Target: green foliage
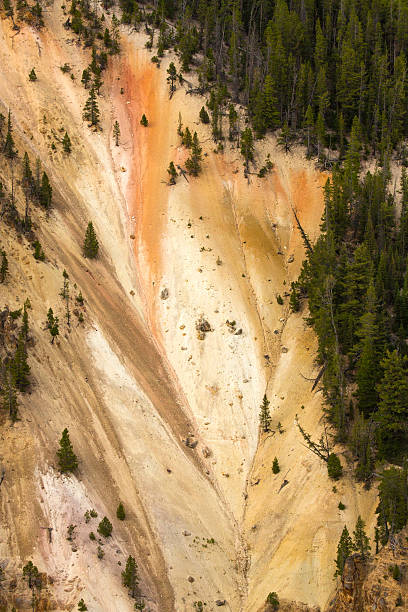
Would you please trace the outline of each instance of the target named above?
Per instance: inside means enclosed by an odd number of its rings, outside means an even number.
[[[241,136],[241,153],[244,158],[246,171],[248,172],[249,168],[249,162],[253,161],[254,153],[254,146],[252,130],[248,126],[244,131]]]
[[[262,402],[260,409],[259,419],[261,428],[265,433],[269,431],[271,422],[271,418],[270,414],[269,405],[270,403],[265,393]]]
[[[85,236],[83,248],[83,252],[85,257],[90,258],[96,258],[98,254],[99,249],[99,245],[93,225],[91,221],[88,224]]]
[[[300,293],[298,285],[296,282],[292,282],[291,285],[291,292],[289,302],[290,308],[292,312],[298,312],[300,309]]]
[[[117,518],[122,521],[125,520],[126,516],[123,504],[124,503],[120,502],[117,509],[116,514]]]
[[[36,69],[32,68],[29,74],[29,80],[32,82],[37,80],[37,76],[36,75],[35,70]]]
[[[10,362],[9,367],[12,384],[15,388],[22,392],[24,392],[28,387],[30,383],[29,381],[30,367],[27,362],[27,353],[23,334],[20,332],[17,343],[17,347],[13,357]]]
[[[113,136],[115,140],[115,145],[118,146],[119,146],[120,131],[120,127],[118,121],[116,120],[114,124],[113,131]]]
[[[388,541],[389,535],[398,532],[407,524],[408,518],[408,496],[407,473],[406,466],[403,470],[393,467],[384,471],[379,484],[379,503],[376,512],[378,515],[377,522],[379,529],[380,540],[384,544]]]
[[[40,261],[44,261],[45,259],[45,254],[39,241],[37,240],[33,242],[34,251],[33,255],[36,260]]]
[[[89,122],[90,126],[98,127],[100,121],[99,117],[100,113],[96,97],[96,91],[93,85],[90,90],[89,96],[85,104],[83,111],[83,119]],[[96,83],[99,85],[101,83]]]
[[[17,151],[15,148],[14,140],[12,135],[13,127],[12,129],[11,114],[9,109],[8,116],[8,124],[6,136],[3,148],[4,153],[7,158],[11,161],[17,156]]]
[[[177,173],[175,166],[173,161],[170,161],[167,171],[169,175],[169,181],[171,185],[174,185],[176,183]]]
[[[346,506],[340,501],[338,505],[338,508],[341,512],[342,511],[346,509]]]
[[[82,597],[78,603],[78,610],[81,612],[86,612],[88,609],[83,599]]]
[[[6,252],[3,250],[1,250],[1,254],[0,275],[0,283],[4,283],[5,282],[8,271],[8,261]]]
[[[62,431],[62,436],[59,442],[59,449],[57,450],[57,454],[59,469],[61,473],[66,473],[73,472],[77,469],[78,465],[78,461],[73,449],[69,436],[68,429],[66,428]]]
[[[400,582],[402,577],[400,567],[396,564],[390,567],[392,576],[395,581]]]
[[[199,142],[198,137],[195,131],[191,143],[191,153],[190,157],[186,161],[186,167],[190,175],[196,176],[201,172],[202,149]],[[187,133],[188,128],[186,128]]]
[[[41,584],[41,579],[40,574],[37,567],[33,564],[31,560],[23,567],[23,577],[27,579],[29,589],[35,586],[39,587]]]
[[[275,611],[279,609],[279,600],[278,596],[276,592],[270,592],[267,597],[265,602],[269,605],[270,609]]]
[[[353,543],[346,526],[344,526],[338,545],[337,550],[337,556],[335,561],[336,565],[336,569],[335,576],[342,576],[346,560],[352,552],[353,548]]]
[[[202,123],[204,124],[208,124],[210,123],[210,119],[208,113],[203,105],[200,111],[199,116],[199,117]]]
[[[382,379],[378,386],[379,401],[376,419],[380,426],[378,433],[378,442],[380,454],[390,460],[401,458],[401,449],[407,448],[408,436],[406,428],[406,424],[408,417],[408,356],[402,356],[395,350],[387,353],[381,363],[384,374]]]
[[[143,114],[141,118],[140,123],[143,127],[147,127],[148,125],[148,119],[147,119],[145,114]]]
[[[63,149],[65,153],[70,154],[71,152],[71,141],[67,132],[65,132],[62,143],[63,145]]]
[[[129,593],[132,598],[136,598],[139,594],[139,583],[138,568],[136,563],[135,558],[130,555],[127,560],[125,569],[122,573],[122,581],[123,585],[129,589]]]
[[[59,334],[59,321],[58,317],[54,317],[53,311],[51,307],[50,307],[47,313],[47,327],[50,333],[52,340],[51,338],[51,343],[53,344],[55,340],[55,339]]]
[[[336,454],[332,452],[328,457],[327,466],[328,474],[330,478],[334,480],[338,480],[342,475],[342,471],[343,471],[340,460]]]
[[[275,475],[276,474],[280,472],[280,468],[279,463],[277,457],[275,457],[273,461],[272,467],[272,471]]]
[[[279,293],[276,297],[276,302],[277,300],[278,305],[283,305],[284,303],[282,296]]]
[[[97,531],[106,538],[111,536],[112,530],[112,525],[108,518],[105,516],[101,521],[98,526]]]
[[[353,533],[353,549],[360,554],[364,561],[368,556],[371,548],[369,543],[369,539],[366,534],[364,528],[365,528],[365,524],[361,517],[362,516],[358,516],[354,532]]]
[[[39,196],[39,201],[42,206],[47,209],[51,208],[52,198],[52,189],[47,175],[44,171],[42,175]]]
[[[105,554],[102,547],[99,545],[98,544],[97,551],[97,555],[98,559],[102,560],[104,558]]]

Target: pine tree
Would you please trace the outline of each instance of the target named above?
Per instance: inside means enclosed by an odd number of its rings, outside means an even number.
[[[134,598],[138,595],[139,591],[139,581],[138,570],[136,562],[133,556],[129,556],[126,563],[126,567],[122,574],[122,579],[123,585],[129,589],[131,597]]]
[[[91,221],[88,224],[87,229],[85,235],[83,250],[84,256],[88,258],[96,258],[98,254],[99,249],[99,245],[93,225]]]
[[[31,170],[29,158],[27,152],[24,153],[23,162],[22,185],[27,197],[29,195],[31,196],[33,192],[34,188],[34,178]]]
[[[51,207],[52,199],[52,188],[49,181],[47,174],[43,171],[41,182],[39,198],[40,203],[44,208],[48,209]]]
[[[275,457],[273,461],[272,467],[272,471],[275,475],[276,474],[280,472],[280,468],[279,463],[277,457]]]
[[[356,376],[358,405],[360,411],[367,417],[374,412],[377,406],[378,398],[378,393],[376,387],[378,381],[381,375],[379,364],[378,345],[379,347],[379,335],[376,310],[376,296],[373,281],[371,281],[367,292],[365,313],[360,317],[360,326],[356,333],[361,338],[359,346],[362,348],[360,354],[357,364]]]
[[[2,388],[2,408],[7,411],[12,422],[16,422],[18,415],[18,409],[17,392],[13,380],[10,368],[6,369],[5,379]]]
[[[183,132],[182,143],[186,148],[191,148],[192,144],[192,136],[188,126],[187,126]]]
[[[8,261],[6,253],[4,250],[1,250],[1,254],[0,275],[0,283],[4,283],[5,282],[8,271]]]
[[[364,529],[365,523],[359,514],[356,524],[355,529],[353,532],[353,550],[360,553],[363,560],[365,560],[369,554],[371,548],[369,543],[369,539],[366,534]]]
[[[114,124],[113,131],[113,136],[115,140],[115,145],[118,146],[119,146],[120,131],[120,127],[118,121],[116,120]]]
[[[55,339],[59,334],[59,322],[58,317],[54,317],[53,311],[51,307],[50,307],[47,313],[47,326],[50,332],[50,334],[52,338],[51,343],[53,344],[55,340]]]
[[[19,391],[24,392],[30,384],[29,380],[30,368],[27,362],[27,353],[24,340],[22,333],[20,333],[18,338],[16,350],[10,364],[10,370],[12,378],[12,383]]]
[[[69,436],[68,429],[64,428],[61,439],[59,443],[60,447],[57,451],[58,462],[60,471],[62,473],[74,472],[78,466],[78,461],[73,449]]]
[[[168,75],[167,80],[170,84],[170,94],[172,94],[175,90],[175,83],[177,76],[177,71],[175,66],[173,62],[170,62],[168,70],[167,68],[167,73]]]
[[[280,122],[280,118],[278,108],[278,102],[276,94],[276,87],[272,75],[268,74],[265,78],[262,95],[262,107],[263,124],[266,129],[273,130],[277,128]]]
[[[38,580],[40,576],[38,569],[32,562],[31,559],[23,568],[23,577],[27,578],[28,580],[28,587],[31,589]]]
[[[4,144],[4,153],[7,158],[11,161],[17,156],[17,152],[15,148],[14,140],[12,135],[12,131],[11,114],[9,109],[8,118],[8,127]]]
[[[202,149],[199,143],[198,137],[195,131],[192,139],[191,150],[191,155],[186,161],[186,167],[190,175],[196,176],[200,173],[201,169]]]
[[[78,611],[81,612],[86,612],[88,609],[82,597],[81,599],[78,603]]]
[[[143,127],[147,127],[148,125],[148,119],[147,119],[145,114],[142,114],[141,121],[140,119],[140,123]]]
[[[259,416],[260,424],[262,428],[265,433],[269,431],[271,422],[271,419],[269,407],[270,402],[267,398],[266,394],[265,393],[261,406],[261,410]]]
[[[116,515],[118,519],[122,521],[125,520],[126,517],[124,507],[122,502],[120,502],[117,509]]]
[[[108,518],[105,515],[99,524],[97,529],[98,533],[99,533],[105,537],[110,537],[112,532],[112,525]]]
[[[277,140],[277,144],[285,150],[285,153],[288,153],[290,150],[291,132],[288,125],[286,119]]]
[[[342,576],[346,560],[350,555],[353,549],[353,543],[346,526],[344,526],[337,548],[336,567],[335,577],[338,576]]]
[[[381,364],[384,373],[383,378],[377,387],[379,398],[378,410],[374,418],[378,424],[377,434],[380,454],[387,459],[394,459],[400,457],[406,450],[408,443],[408,438],[406,430],[406,423],[408,419],[408,357],[402,357],[395,349],[392,353],[388,351]]]
[[[29,80],[32,81],[32,82],[37,80],[37,76],[36,75],[35,70],[33,67],[29,74]]]
[[[315,124],[314,120],[313,111],[309,103],[306,113],[304,121],[304,126],[306,130],[307,156],[309,157],[312,151],[311,142],[311,137],[313,133],[314,124]]]
[[[173,161],[171,161],[167,170],[169,177],[170,184],[173,185],[176,183],[177,173],[176,169],[174,165]]]
[[[90,123],[90,126],[98,127],[99,123],[99,116],[100,114],[95,91],[94,87],[91,87],[90,91],[89,96],[85,104],[83,112],[83,118]]]
[[[62,141],[63,147],[63,149],[65,153],[70,154],[71,152],[71,142],[69,136],[67,132],[66,131]]]
[[[82,73],[81,82],[84,86],[86,90],[87,88],[91,78],[89,69],[84,69]]]
[[[248,126],[244,131],[241,136],[241,153],[245,160],[245,166],[246,172],[249,172],[249,161],[253,161],[254,151],[254,147],[252,130]]]
[[[203,105],[200,111],[199,116],[199,117],[202,123],[205,124],[209,124],[210,120],[208,113]]]

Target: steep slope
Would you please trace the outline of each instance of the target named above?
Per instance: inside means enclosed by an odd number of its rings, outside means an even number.
[[[315,339],[303,320],[305,313],[289,316],[287,297],[281,307],[275,297],[286,292],[299,270],[304,250],[293,220],[293,207],[312,238],[318,235],[324,177],[298,154],[284,155],[270,139],[257,150],[258,168],[269,152],[276,168],[267,179],[243,178],[241,154],[227,144],[224,155],[215,154],[208,129],[197,122],[203,99],[187,95],[181,87],[169,101],[165,72],[169,58],[157,69],[151,62],[141,34],[123,32],[121,57],[111,61],[100,101],[103,132],[91,132],[81,118],[86,95],[79,78],[90,57],[63,28],[62,8],[50,5],[44,32],[25,27],[16,35],[9,20],[0,20],[0,75],[2,112],[11,107],[20,158],[26,149],[32,160],[39,156],[54,186],[54,205],[48,219],[39,209],[32,213],[48,262],[36,263],[24,241],[2,224],[1,241],[10,257],[10,279],[0,289],[1,302],[16,310],[28,296],[31,302],[30,323],[35,344],[30,353],[33,384],[29,395],[21,399],[21,421],[11,428],[2,425],[1,463],[7,471],[1,488],[2,530],[0,553],[10,578],[29,557],[54,580],[55,609],[71,609],[82,596],[93,610],[130,610],[134,607],[121,584],[120,571],[129,553],[137,557],[143,589],[150,610],[192,610],[193,602],[203,600],[212,611],[218,598],[232,611],[259,609],[271,589],[286,598],[324,606],[331,592],[335,547],[344,522],[352,524],[359,512],[371,523],[376,491],[362,493],[347,476],[334,494],[324,466],[302,446],[293,418],[303,403],[302,422],[315,437],[321,429],[321,397],[310,392],[314,368]],[[85,325],[62,326],[61,339],[52,346],[44,323],[49,305],[64,321],[64,305],[59,295],[64,267],[86,299]],[[187,155],[177,135],[179,112],[184,125],[197,130],[205,152],[202,176],[166,185],[168,161],[183,164]],[[79,477],[60,477],[55,470],[55,449],[63,427],[68,426],[80,462]],[[89,535],[99,520],[86,525],[82,515],[91,507],[112,520],[115,534],[100,561]],[[279,420],[286,432],[258,439],[258,407],[265,391],[271,401],[274,430]],[[100,259],[90,262],[81,257],[83,236],[88,219],[93,220],[101,246]],[[74,147],[71,156],[63,155],[58,139],[67,128]],[[123,525],[114,519],[118,501],[123,500],[128,515]],[[111,135],[114,120],[119,119],[122,145],[115,148]],[[202,315],[212,328],[199,340],[196,325]],[[65,537],[70,523],[78,525],[75,547]],[[283,475],[273,476],[271,467],[273,457],[278,455]],[[333,519],[340,496],[347,506],[346,514]],[[73,81],[59,69],[66,61],[72,67]],[[39,81],[30,83],[27,75],[34,64]],[[139,126],[142,112],[148,115],[149,128]],[[2,179],[9,186],[9,167],[4,163]],[[48,540],[47,526],[53,527],[51,544]],[[226,321],[236,320],[235,334]],[[22,189],[16,194],[22,209]],[[284,477],[290,483],[279,492]],[[169,298],[160,299],[165,288]]]

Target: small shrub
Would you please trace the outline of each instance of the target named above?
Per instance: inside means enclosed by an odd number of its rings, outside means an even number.
[[[392,577],[395,581],[400,582],[401,580],[401,571],[398,565],[396,564],[392,566],[390,566],[390,573],[392,573]]]
[[[62,66],[60,66],[60,70],[65,74],[65,73],[69,73],[71,70],[70,64],[66,63]]]
[[[342,476],[342,472],[343,470],[341,464],[341,463],[338,457],[335,453],[331,453],[329,456],[327,464],[328,474],[331,479],[337,480]]]
[[[78,603],[78,610],[81,612],[86,612],[88,609],[83,599],[81,599]]]
[[[98,533],[99,533],[105,537],[110,537],[112,532],[112,525],[108,518],[105,516],[101,521],[99,524],[97,529]]]
[[[400,592],[396,600],[395,605],[396,607],[400,607],[403,606],[403,601],[401,593]]]
[[[280,472],[280,468],[279,463],[277,457],[275,457],[273,461],[272,470],[274,474],[276,474]]]
[[[83,305],[84,301],[84,299],[82,295],[82,294],[81,290],[78,295],[77,295],[75,299],[78,304]]]
[[[199,113],[199,117],[202,123],[204,124],[208,124],[210,121],[209,115],[204,106],[203,106],[200,111]]]
[[[156,56],[152,56],[151,61],[152,63],[159,64],[160,62],[159,58]]]
[[[89,512],[90,516],[93,518],[97,518],[98,516],[98,514],[96,510],[92,509]]]
[[[98,546],[97,551],[98,560],[99,559],[103,559],[103,558],[105,554],[101,546]]]
[[[68,541],[72,541],[74,536],[74,531],[76,527],[76,525],[70,524],[67,529],[67,539]]]
[[[37,80],[37,76],[36,75],[35,70],[33,67],[29,74],[29,80],[32,82]]]
[[[122,521],[125,520],[126,515],[125,514],[124,506],[123,505],[121,501],[118,506],[116,514],[118,519]]]
[[[148,125],[148,119],[147,119],[145,114],[143,114],[141,120],[140,119],[140,123],[143,127],[147,127]]]
[[[340,501],[338,505],[338,509],[341,511],[345,510],[346,506]]]
[[[40,261],[44,261],[45,259],[45,254],[39,241],[38,240],[33,243],[34,250],[34,254],[33,255],[36,260]]]
[[[89,537],[92,541],[95,541],[96,540],[96,536],[95,536],[94,532],[90,532]]]
[[[279,609],[279,600],[278,596],[276,592],[270,592],[267,597],[266,602],[271,608],[274,611]]]
[[[85,522],[88,523],[90,522],[90,517],[91,519],[90,514],[88,510],[84,513]]]
[[[283,299],[279,293],[276,297],[276,300],[279,305],[283,305],[284,303]]]

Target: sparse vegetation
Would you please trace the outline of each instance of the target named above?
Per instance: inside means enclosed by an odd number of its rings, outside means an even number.
[[[147,119],[145,114],[143,114],[141,118],[140,123],[143,127],[147,127],[148,125],[148,119]]]
[[[121,502],[120,502],[117,509],[116,514],[117,518],[122,521],[125,520],[126,516],[123,503]]]
[[[280,472],[280,468],[279,463],[277,457],[275,457],[273,461],[272,467],[272,471],[274,474],[278,474]]]
[[[270,429],[271,419],[269,407],[270,402],[267,398],[266,393],[263,398],[261,406],[261,410],[259,416],[260,425],[264,433],[267,433]]]

